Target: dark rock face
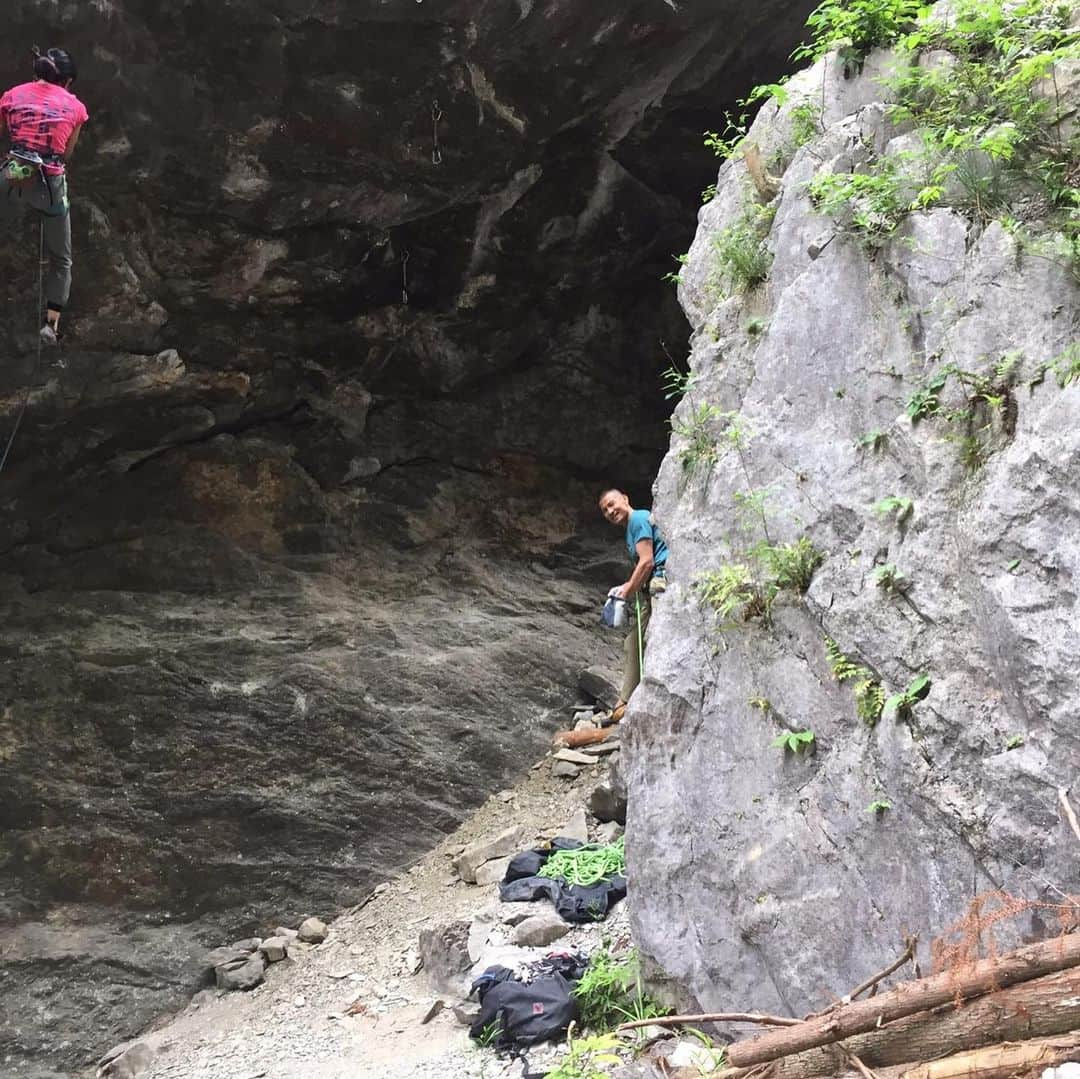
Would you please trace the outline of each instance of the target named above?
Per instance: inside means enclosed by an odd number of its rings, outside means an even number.
[[[811,4],[495,2],[230,2],[120,0],[92,5],[11,0],[0,50],[2,82],[20,81],[31,41],[65,45],[81,63],[78,90],[93,114],[72,166],[76,267],[63,370],[34,369],[35,226],[29,220],[0,253],[5,351],[0,371],[0,416],[6,436],[30,387],[26,417],[0,484],[0,791],[0,919],[43,919],[57,901],[153,918],[205,919],[201,931],[239,932],[343,904],[403,865],[525,764],[557,723],[544,710],[571,701],[577,668],[615,656],[595,628],[597,595],[617,577],[618,538],[594,527],[596,484],[617,481],[643,500],[665,440],[658,373],[685,344],[684,318],[660,277],[689,241],[697,195],[712,171],[699,137],[749,85],[778,71]],[[51,1039],[19,1025],[0,1029],[0,1050],[61,1063],[86,1059],[113,1028],[99,1020],[92,1036]],[[182,978],[155,995],[112,994],[130,1029],[194,987]]]

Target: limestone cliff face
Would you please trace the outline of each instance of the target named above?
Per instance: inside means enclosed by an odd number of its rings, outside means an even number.
[[[980,226],[952,208],[914,213],[880,249],[871,249],[813,207],[805,185],[818,173],[843,173],[904,144],[882,106],[888,55],[874,54],[859,78],[845,79],[834,56],[794,80],[787,105],[765,107],[748,138],[783,171],[766,244],[774,256],[767,283],[725,299],[717,287],[715,240],[759,201],[742,159],[723,165],[716,199],[703,208],[679,295],[693,326],[690,387],[674,418],[675,436],[657,482],[656,512],[671,547],[671,586],[653,616],[645,683],[630,708],[629,839],[638,943],[676,988],[711,1010],[759,1009],[800,1014],[820,1007],[897,954],[903,933],[922,932],[924,946],[958,917],[976,893],[999,888],[1045,900],[1080,888],[1076,840],[1059,808],[1057,788],[1073,785],[1080,764],[1077,591],[1080,562],[1080,388],[1044,369],[1080,341],[1080,299],[1076,279],[1055,259],[1024,252],[998,222]],[[805,596],[781,592],[768,627],[757,617],[721,630],[694,584],[711,571],[751,560],[755,543],[789,543],[804,536],[825,556]],[[991,407],[957,376],[943,383],[937,417],[909,419],[908,404],[948,364],[999,386]],[[898,693],[927,674],[926,698],[870,726],[859,719],[856,691]],[[792,112],[807,96],[824,107],[822,130],[797,150]],[[817,736],[812,752],[793,753],[771,746],[778,734],[804,729]],[[827,658],[826,638],[842,653],[863,672],[839,682]],[[1053,917],[1034,915],[1019,928],[1038,936]],[[767,491],[763,519],[746,493]]]

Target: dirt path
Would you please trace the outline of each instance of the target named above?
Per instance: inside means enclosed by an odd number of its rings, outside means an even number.
[[[268,968],[265,983],[249,993],[205,991],[167,1025],[138,1039],[155,1049],[155,1059],[143,1079],[411,1079],[470,1076],[487,1079],[520,1074],[520,1065],[503,1064],[489,1051],[476,1048],[450,1008],[454,1001],[436,994],[418,965],[417,944],[421,930],[472,917],[481,909],[498,901],[497,886],[480,887],[462,883],[451,868],[451,859],[465,844],[517,824],[529,825],[539,836],[556,834],[585,803],[592,788],[607,772],[603,761],[571,780],[552,777],[550,759],[537,765],[515,789],[494,795],[460,828],[407,873],[381,887],[373,900],[333,921],[327,941]],[[625,902],[602,924],[576,928],[552,947],[594,949],[602,939],[627,936]],[[564,1051],[556,1047],[533,1051],[529,1058],[538,1071]],[[439,998],[448,1006],[426,1024],[421,1022]]]

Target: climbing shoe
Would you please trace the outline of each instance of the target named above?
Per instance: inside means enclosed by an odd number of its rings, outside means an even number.
[[[47,321],[40,329],[39,334],[41,340],[46,346],[51,347],[57,346],[59,339],[59,334],[55,327]]]

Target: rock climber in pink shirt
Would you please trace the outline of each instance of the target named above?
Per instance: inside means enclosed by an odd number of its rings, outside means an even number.
[[[72,257],[70,216],[66,177],[66,163],[89,116],[83,104],[69,89],[76,76],[76,67],[68,52],[54,47],[42,54],[34,47],[34,81],[14,86],[0,97],[0,137],[7,136],[11,142],[6,156],[0,159],[0,222],[7,223],[25,204],[42,214],[49,267],[46,282],[46,320],[40,331],[43,342],[57,344],[59,320],[70,294]]]

